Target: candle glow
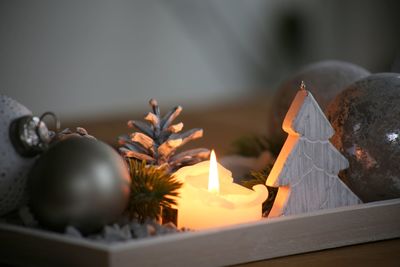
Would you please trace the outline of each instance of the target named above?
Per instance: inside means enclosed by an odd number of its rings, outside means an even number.
[[[211,192],[218,194],[219,192],[219,179],[217,163],[216,156],[214,150],[211,151],[209,168],[208,185],[208,191]]]
[[[177,205],[178,213],[178,227],[186,227],[192,229],[204,229],[224,226],[254,221],[258,220],[262,218],[262,204],[268,196],[267,188],[261,184],[254,186],[252,190],[242,186],[233,182],[232,173],[217,162],[214,151],[213,150],[210,156],[210,161],[204,161],[194,165],[181,168],[175,173],[175,177],[183,183]]]

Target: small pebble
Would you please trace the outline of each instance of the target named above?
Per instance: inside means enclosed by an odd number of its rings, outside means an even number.
[[[106,242],[125,241],[131,239],[132,236],[131,235],[130,231],[127,232],[126,230],[121,230],[119,226],[115,224],[116,225],[110,226],[105,226],[103,230],[103,232],[104,238]]]
[[[132,236],[130,228],[128,224],[124,225],[121,229],[121,231],[127,239],[128,241],[128,239],[132,239]]]
[[[156,235],[157,232],[156,229],[153,225],[149,224],[146,225],[148,235],[152,236]]]
[[[70,236],[78,238],[82,238],[82,235],[79,230],[72,226],[67,226],[65,232],[65,234]]]
[[[137,238],[143,238],[148,237],[148,233],[146,225],[141,224],[137,223],[131,223],[130,226],[132,233],[133,231],[133,236]]]
[[[27,206],[23,206],[23,207],[19,209],[18,214],[24,225],[30,227],[35,227],[39,224],[38,223],[34,218],[32,214]]]
[[[162,235],[174,233],[180,232],[179,231],[174,223],[170,222],[167,223],[163,225],[159,225],[158,231],[156,232],[160,235]]]

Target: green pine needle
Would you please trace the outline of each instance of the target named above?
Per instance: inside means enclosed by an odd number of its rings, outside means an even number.
[[[252,136],[244,136],[236,140],[232,144],[234,154],[238,154],[247,157],[257,157],[263,152],[267,150],[271,152],[273,156],[277,156],[282,146],[280,143],[270,139],[264,136],[250,135]]]
[[[162,208],[169,208],[173,205],[177,205],[176,201],[178,196],[178,189],[183,185],[177,179],[164,168],[153,166],[147,166],[145,161],[141,162],[133,159],[128,159],[132,183],[131,184],[131,192],[127,210],[128,214],[131,218],[137,218],[140,222],[144,222],[147,218],[154,219],[159,219]]]
[[[258,184],[265,184],[266,182],[267,177],[270,171],[269,167],[265,170],[263,170],[259,172],[252,172],[251,171],[250,176],[248,179],[241,181],[242,185],[250,189],[254,186]]]

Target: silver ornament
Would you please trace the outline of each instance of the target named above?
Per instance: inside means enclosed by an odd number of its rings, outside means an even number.
[[[4,95],[0,95],[0,216],[12,211],[24,204],[26,200],[26,181],[27,175],[34,161],[34,158],[27,158],[22,156],[17,152],[10,139],[10,127],[13,121],[19,118],[32,115],[31,111],[13,99]]]
[[[85,234],[99,230],[103,225],[113,222],[125,210],[130,191],[130,178],[126,164],[120,155],[109,146],[92,138],[72,136],[56,143],[43,153],[34,165],[30,174],[28,183],[30,196],[29,205],[35,217],[42,226],[58,231],[64,231],[68,225],[75,227]]]
[[[349,161],[350,167],[339,175],[357,195],[365,202],[395,198],[400,198],[400,74],[390,73],[380,73],[371,75],[354,83],[341,93],[329,106],[327,113],[336,133],[332,138],[332,142]]]

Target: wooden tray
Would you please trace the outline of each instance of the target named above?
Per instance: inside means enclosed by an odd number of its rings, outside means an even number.
[[[400,199],[396,199],[315,212],[301,215],[267,219],[258,222],[197,232],[176,234],[108,245],[75,238],[38,230],[34,230],[6,224],[0,224],[0,262],[4,263],[27,266],[110,266],[114,267],[135,266],[214,266],[229,265],[260,260],[356,244],[400,237]]]

